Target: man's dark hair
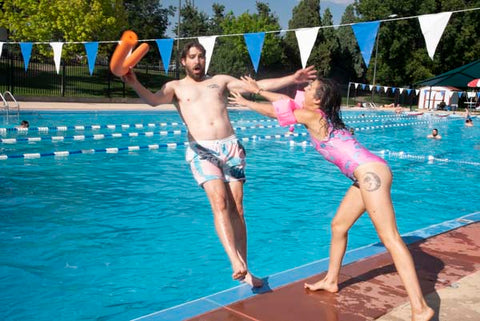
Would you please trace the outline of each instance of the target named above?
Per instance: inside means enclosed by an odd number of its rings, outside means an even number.
[[[191,42],[186,43],[182,50],[180,58],[183,59],[185,59],[189,50],[193,47],[194,47],[201,51],[204,56],[206,53],[206,51],[202,44],[201,44],[197,41],[191,41]]]

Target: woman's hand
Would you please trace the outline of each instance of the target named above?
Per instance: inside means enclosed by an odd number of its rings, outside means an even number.
[[[244,90],[245,90],[248,92],[255,94],[259,94],[259,93],[262,89],[260,88],[255,80],[249,76],[243,76],[239,79],[242,81]]]
[[[240,105],[247,106],[249,100],[245,99],[239,92],[232,91],[234,92],[229,93],[232,95],[228,97],[229,102],[232,104],[236,105]]]

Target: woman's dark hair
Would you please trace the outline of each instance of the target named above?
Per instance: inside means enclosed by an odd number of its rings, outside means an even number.
[[[338,83],[331,79],[323,78],[317,78],[319,82],[316,92],[316,97],[321,100],[320,106],[321,110],[325,112],[334,129],[345,129],[346,127],[344,123],[341,118],[341,103],[342,99],[340,89]]]
[[[185,59],[189,50],[193,47],[194,47],[201,51],[204,56],[206,53],[206,51],[202,44],[201,44],[197,41],[192,41],[185,44],[185,45],[182,50],[181,54],[180,59]]]

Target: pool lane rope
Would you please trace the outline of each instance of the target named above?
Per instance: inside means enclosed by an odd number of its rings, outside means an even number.
[[[32,137],[16,138],[0,138],[0,142],[4,144],[14,144],[24,142],[30,143],[37,142],[56,142],[68,140],[83,141],[88,139],[99,140],[108,138],[112,138],[141,137],[139,136],[151,137],[160,135],[161,136],[174,135],[178,135],[189,132],[185,129],[181,129],[177,130],[165,130],[157,132],[150,131],[146,132],[132,132],[121,134],[123,133],[115,133],[83,135],[59,136]],[[242,131],[250,129],[281,128],[277,123],[276,125],[266,125],[244,126],[234,127],[233,129],[236,131]]]
[[[176,135],[188,132],[184,129],[178,130],[161,131],[157,133],[151,132],[133,132],[126,134],[118,133],[82,135],[60,136],[33,137],[15,138],[0,138],[0,143],[7,144],[15,144],[21,142],[26,142],[30,143],[44,141],[53,141],[76,140],[85,140],[89,139],[98,140],[108,138],[112,138],[133,137],[144,136],[167,135],[171,134]],[[113,129],[120,127],[123,129],[133,128],[142,129],[146,127],[142,124],[129,125],[126,124],[122,125],[100,125],[78,126],[70,126],[70,128],[66,126],[48,127],[39,127],[33,130],[47,132],[51,130],[56,131],[60,130],[65,131],[75,128],[83,128],[84,131],[87,128],[97,130],[104,128]],[[445,118],[403,123],[385,124],[372,126],[358,127],[352,127],[357,131],[361,131],[397,127],[401,127],[442,122],[448,120]],[[251,126],[242,126],[234,127],[234,131],[239,131],[251,129],[280,128],[281,126],[277,124],[271,125],[257,125],[259,124]],[[182,123],[163,123],[157,124],[161,127],[170,125],[177,126]],[[19,132],[28,132],[28,128],[14,128]],[[157,127],[156,124],[148,124],[147,128]],[[298,124],[296,126],[302,126]]]
[[[31,132],[54,132],[99,130],[104,129],[116,130],[117,129],[127,130],[132,128],[137,129],[151,128],[173,126],[186,126],[183,122],[162,122],[158,123],[148,123],[144,124],[140,123],[132,124],[118,124],[96,125],[97,124],[89,125],[82,125],[66,126],[68,125],[21,128],[14,127],[10,128],[0,127],[0,135],[4,135],[10,132],[15,132],[25,134]],[[354,122],[373,122],[387,120],[408,120],[422,116],[399,115],[377,115],[375,116],[368,115],[364,116],[345,116],[341,119],[359,119],[359,121],[351,121]],[[232,124],[247,123],[269,123],[271,122],[276,123],[277,119],[255,119],[253,120],[243,120],[231,121]],[[434,118],[429,120],[438,120],[465,119],[461,117],[439,117],[438,119]]]
[[[383,150],[375,153],[382,156],[383,158],[388,157],[392,158],[409,159],[420,161],[426,161],[431,164],[435,162],[442,163],[453,163],[458,164],[469,165],[480,166],[480,162],[471,161],[457,160],[453,159],[436,157],[432,155],[419,155],[407,153],[403,151],[397,151]]]
[[[174,149],[180,146],[188,146],[189,142],[169,142],[171,143],[151,144],[138,146],[115,147],[95,149],[86,149],[66,151],[57,151],[42,153],[27,153],[15,155],[0,155],[0,160],[15,159],[21,158],[28,159],[34,159],[54,156],[59,157],[66,157],[70,155],[83,154],[105,153],[109,154],[114,153],[118,153],[122,151],[128,151],[130,152],[144,150],[155,150],[163,148],[170,149]],[[277,139],[289,137],[297,137],[306,136],[309,134],[305,133],[282,134],[270,135],[254,135],[250,137],[246,137],[238,139],[244,142],[260,140]]]

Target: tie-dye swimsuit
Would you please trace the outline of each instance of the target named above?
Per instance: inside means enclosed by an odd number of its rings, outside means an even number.
[[[360,144],[350,133],[347,129],[333,129],[333,125],[328,120],[328,138],[323,140],[319,140],[310,135],[312,143],[317,151],[328,161],[336,165],[344,175],[354,181],[355,181],[354,172],[359,165],[373,162],[387,164],[385,160],[371,152]],[[319,110],[317,111],[327,120],[326,116],[323,111]]]

